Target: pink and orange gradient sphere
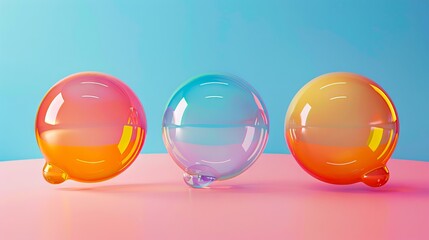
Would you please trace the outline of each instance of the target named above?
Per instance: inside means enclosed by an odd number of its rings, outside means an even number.
[[[102,181],[114,177],[126,169],[137,157],[144,143],[146,132],[146,117],[142,106],[134,92],[125,84],[116,78],[105,74],[93,72],[84,72],[69,76],[60,81],[50,89],[42,101],[37,114],[35,130],[37,141],[46,161],[43,171],[44,178],[50,183],[57,184],[69,179],[84,182],[93,182]]]
[[[322,181],[335,184],[349,184],[361,181],[370,186],[375,187],[382,186],[388,181],[389,173],[386,164],[392,154],[397,142],[399,130],[399,122],[397,112],[393,103],[385,91],[378,84],[367,78],[353,73],[330,73],[313,79],[300,90],[293,99],[286,114],[285,129],[285,136],[291,152],[297,161],[309,174]]]

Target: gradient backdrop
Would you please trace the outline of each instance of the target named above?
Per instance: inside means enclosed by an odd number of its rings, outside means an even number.
[[[399,142],[393,157],[429,161],[429,123],[428,91],[429,86],[429,1],[419,0],[389,1],[297,1],[259,1],[239,0],[211,1],[207,0],[183,1],[42,1],[0,0],[0,160],[24,159],[41,157],[34,135],[34,120],[39,103],[48,89],[59,80],[70,74],[82,71],[99,71],[113,75],[123,80],[136,92],[145,108],[148,120],[148,134],[142,153],[166,152],[161,137],[161,121],[164,109],[171,94],[184,81],[197,75],[213,72],[233,73],[247,80],[257,89],[267,105],[271,121],[271,131],[266,153],[289,153],[283,135],[284,118],[289,103],[295,94],[306,82],[319,75],[335,71],[348,71],[362,74],[376,81],[389,93],[397,108],[401,125]]]

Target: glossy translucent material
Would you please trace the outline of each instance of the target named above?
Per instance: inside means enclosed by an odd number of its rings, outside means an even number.
[[[113,177],[125,170],[137,157],[143,145],[146,133],[146,120],[144,111],[138,99],[129,87],[119,80],[111,76],[100,73],[88,72],[71,75],[65,78],[52,87],[41,102],[36,120],[36,137],[40,148],[46,160],[43,175],[46,181],[55,184],[60,183],[68,179],[85,182],[91,182],[102,181]]]
[[[349,184],[361,181],[370,186],[377,187],[386,183],[389,177],[389,172],[386,167],[386,163],[394,150],[398,139],[399,123],[396,110],[391,100],[381,87],[369,79],[359,75],[350,73],[330,73],[316,78],[307,84],[296,94],[289,107],[286,117],[285,137],[293,155],[300,165],[311,175],[325,182],[336,184]]]
[[[246,170],[262,153],[268,139],[269,121],[264,103],[254,89],[246,82],[236,77],[223,75],[205,75],[196,78],[185,84],[174,93],[166,109],[163,120],[163,137],[166,148],[173,159],[185,172],[184,177],[185,182],[192,187],[201,188],[207,186],[216,180],[222,180],[234,177]]]

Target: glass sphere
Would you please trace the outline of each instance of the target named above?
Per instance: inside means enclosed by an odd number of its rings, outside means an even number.
[[[50,183],[57,184],[69,179],[84,182],[91,182],[102,181],[114,177],[126,169],[137,157],[143,145],[146,133],[146,117],[142,106],[137,97],[129,87],[116,78],[105,74],[92,72],[83,72],[66,77],[51,88],[41,102],[37,115],[35,130],[37,141],[41,151],[45,157],[46,163],[43,170],[43,177]]]
[[[381,186],[388,181],[389,173],[386,164],[393,152],[397,142],[399,130],[399,123],[397,113],[392,101],[384,90],[372,80],[356,74],[348,73],[330,73],[316,78],[305,85],[296,95],[293,99],[286,114],[285,129],[285,136],[291,152],[299,164],[311,175],[322,181],[335,184],[349,184],[361,181],[370,186],[375,187]]]
[[[201,188],[207,186],[216,180],[225,180],[238,175],[250,167],[264,150],[268,137],[269,121],[265,105],[255,90],[246,82],[237,77],[224,75],[204,75],[191,80],[178,89],[173,95],[165,111],[162,125],[164,143],[172,159],[185,171],[184,180],[190,187]]]

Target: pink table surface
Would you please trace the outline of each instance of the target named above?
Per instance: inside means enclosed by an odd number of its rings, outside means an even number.
[[[361,183],[343,186],[331,185],[316,180],[304,172],[290,155],[264,154],[248,171],[233,179],[216,183],[209,189],[191,189],[183,183],[181,171],[166,154],[146,154],[140,156],[129,169],[117,177],[108,181],[92,184],[69,181],[59,185],[50,185],[43,180],[41,173],[44,160],[13,161],[0,163],[0,239],[201,239],[205,240],[212,239],[429,239],[429,163],[413,161],[391,160],[388,165],[392,177],[385,186],[377,189],[370,188]]]

